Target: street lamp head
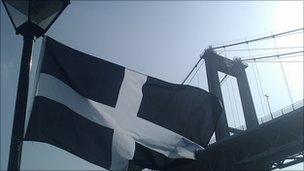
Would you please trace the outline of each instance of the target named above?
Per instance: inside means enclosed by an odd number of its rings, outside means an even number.
[[[11,20],[16,31],[16,34],[20,34],[24,36],[27,35],[38,37],[42,36],[50,27],[70,2],[69,0],[2,0],[5,8]]]

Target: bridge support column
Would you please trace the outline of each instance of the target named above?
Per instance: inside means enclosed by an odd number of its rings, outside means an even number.
[[[223,99],[220,84],[217,69],[216,62],[214,58],[208,56],[208,53],[205,53],[203,57],[205,60],[206,69],[208,81],[209,92],[214,95],[218,97],[221,102],[223,103]],[[217,141],[229,136],[229,132],[227,120],[225,112],[225,110],[223,110],[221,115],[218,121],[215,132],[216,137],[216,141]],[[222,104],[223,106],[224,108],[224,104]]]
[[[208,82],[209,92],[213,94],[219,98],[224,104],[223,100],[220,83],[218,75],[218,71],[222,72],[229,75],[233,76],[237,79],[237,83],[239,88],[239,92],[240,96],[246,124],[247,130],[258,126],[258,122],[250,89],[245,69],[248,65],[243,64],[241,60],[232,60],[223,57],[217,54],[211,49],[207,49],[202,57],[205,61]],[[229,132],[227,120],[226,115],[224,110],[220,118],[215,132],[217,141],[222,139],[225,137],[229,136]]]
[[[239,65],[240,65],[240,69],[238,73],[237,74],[237,82],[239,90],[242,106],[247,129],[253,128],[257,126],[258,126],[258,120],[257,118],[251,93],[247,77],[245,70],[246,66],[241,61],[237,60],[235,63]]]

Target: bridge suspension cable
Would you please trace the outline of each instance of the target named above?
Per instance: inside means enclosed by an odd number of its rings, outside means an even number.
[[[292,52],[284,53],[279,54],[279,53],[274,55],[260,56],[261,57],[247,58],[241,59],[241,61],[254,61],[262,59],[265,59],[278,57],[287,56],[297,54],[303,53],[304,51],[296,51]]]
[[[271,35],[257,38],[249,40],[239,42],[226,45],[218,46],[210,48],[214,50],[218,49],[230,47],[243,44],[259,41],[268,39],[278,37],[292,34],[296,34],[297,32],[302,31],[304,30],[304,28],[300,28],[298,29],[292,30]]]
[[[231,111],[233,121],[235,129],[237,127],[235,119],[235,116],[236,114],[239,119],[238,112],[237,108],[236,107],[236,112],[234,112],[232,105],[233,102],[232,102],[231,98],[230,93],[232,93],[232,91],[230,91],[229,84],[226,84],[228,91],[229,104]],[[223,85],[224,81],[228,79],[229,75],[227,74],[225,74],[222,78],[221,80],[220,78],[220,85]],[[225,47],[224,50],[224,55],[227,59],[227,55]],[[234,106],[236,105],[236,101],[234,101]],[[239,120],[238,126],[239,125],[241,125]],[[232,88],[233,90],[233,87]]]
[[[190,79],[188,83],[189,85],[193,79],[197,74],[197,73],[204,63],[203,61],[199,66],[198,68],[197,66],[194,68],[192,69],[194,70],[196,68],[197,68],[197,69],[193,75]],[[182,84],[184,84],[184,82],[188,79],[185,79]],[[189,75],[190,77],[191,72]],[[198,61],[197,65],[198,63],[199,63]],[[192,71],[192,72],[193,72],[193,71]]]
[[[226,85],[228,91],[227,92],[229,101],[227,102],[229,105],[230,109],[233,119],[234,126],[236,129],[237,126],[235,116],[236,112],[235,114],[232,103],[231,92],[229,85],[230,84],[226,84]]]
[[[236,114],[238,119],[239,125],[242,125],[241,120],[240,122],[239,112],[237,104],[236,97],[234,89],[235,89],[231,80],[230,78],[229,81],[229,82],[231,86],[232,91],[231,92],[233,96],[234,105],[236,110]]]
[[[266,114],[265,109],[265,105],[264,107],[265,101],[266,100],[263,100],[264,93],[263,90],[261,81],[258,68],[255,64],[256,63],[253,63],[253,67],[252,69],[256,84],[257,88],[260,101],[262,111],[264,115]],[[247,48],[248,50],[249,56],[252,56],[249,45],[247,42],[246,46],[247,44]]]
[[[198,85],[196,86],[200,87],[200,81],[199,76],[200,75],[196,74],[197,80]],[[197,73],[198,73],[198,72],[197,71]]]
[[[293,60],[288,61],[284,60],[273,61],[269,60],[271,61],[267,60],[260,60],[258,61],[250,61],[248,62],[261,63],[281,63],[279,62],[286,63],[303,63],[304,61],[291,61]]]
[[[227,79],[229,75],[227,74],[225,74],[220,80],[220,85],[222,85]]]
[[[269,50],[284,49],[303,49],[303,46],[291,46],[287,47],[282,47],[274,48],[276,47],[264,48],[251,48],[251,51],[265,51]],[[227,51],[227,49],[224,51],[231,52],[235,52],[244,51],[248,51],[248,49],[228,49]]]
[[[280,62],[279,61],[282,72],[284,80],[285,85],[287,90],[288,96],[291,103],[293,109],[293,102],[294,104],[293,100],[289,85],[287,79],[285,71],[282,63]],[[275,47],[279,47],[277,45],[276,39],[275,38],[273,39]],[[279,49],[277,49],[277,53],[279,54]],[[278,56],[277,57],[280,61],[280,56]],[[302,52],[303,54],[303,51]]]
[[[201,61],[203,59],[201,54],[200,57],[200,58],[191,70],[187,75],[185,79],[183,80],[181,84],[184,84],[186,81],[190,76],[195,69]],[[191,81],[190,80],[190,82],[191,82]]]
[[[221,80],[220,78],[220,85],[222,85],[225,81],[225,79],[226,81],[229,75],[227,74],[225,74],[222,78]],[[223,51],[224,53],[224,55],[227,59],[227,55],[225,47]]]

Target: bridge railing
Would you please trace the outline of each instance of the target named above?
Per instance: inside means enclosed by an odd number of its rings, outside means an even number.
[[[259,118],[258,121],[259,125],[274,119],[286,114],[287,114],[295,110],[304,106],[304,99],[302,100],[301,100],[293,104],[276,111],[271,113],[272,114],[269,114]],[[245,130],[247,129],[245,124],[243,125],[241,125],[239,126],[235,128],[241,130]]]
[[[268,115],[262,117],[258,119],[258,121],[259,125],[272,120],[273,119],[277,118],[281,116],[289,113],[304,106],[304,99],[293,104],[276,111]],[[241,125],[237,127],[235,128],[241,130],[246,130],[247,128],[245,124],[243,125]],[[210,140],[209,144],[216,142],[215,137],[215,135],[213,135]],[[231,134],[232,136],[232,133]]]
[[[262,117],[258,119],[259,124],[262,124],[276,118],[289,113],[295,110],[304,106],[304,100],[301,100],[289,106],[285,107],[270,114]]]

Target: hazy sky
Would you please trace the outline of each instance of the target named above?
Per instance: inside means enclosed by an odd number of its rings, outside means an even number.
[[[46,34],[67,45],[90,54],[135,70],[170,82],[179,83],[183,80],[205,48],[211,45],[217,45],[232,41],[249,39],[255,37],[303,27],[303,1],[279,2],[271,1],[241,2],[233,1],[229,2],[169,1],[148,2],[144,1],[120,2],[90,1],[72,1],[71,3]],[[8,155],[12,124],[20,59],[22,47],[22,36],[17,37],[1,2],[1,164],[1,169],[7,169]],[[22,168],[31,170],[36,169],[86,170],[99,168],[60,149],[46,144],[31,142],[25,142],[23,147]],[[279,63],[263,63],[254,65],[250,63],[247,72],[251,87],[257,113],[260,118],[268,113],[265,103],[265,99],[260,99],[253,73],[253,68],[257,67],[260,74],[263,89],[260,95],[268,94],[270,98],[270,103],[272,110],[277,110],[290,104],[282,76]],[[283,63],[286,73],[294,102],[303,99],[303,63]],[[249,44],[249,48],[284,46],[303,46],[303,34],[298,34],[290,37],[267,41],[260,44]],[[240,126],[243,122],[241,114],[236,115],[241,108],[238,100],[234,104],[228,100],[231,94],[224,93],[224,100],[230,126]],[[207,89],[205,70],[203,66],[190,84]],[[257,56],[276,52],[261,52],[253,51],[241,53],[232,53],[227,50],[225,54],[231,59],[236,56],[242,57]],[[35,43],[33,51],[33,71],[35,68],[40,49],[41,37]],[[230,77],[222,87],[225,93],[235,85],[234,80]],[[296,165],[293,169],[302,169],[304,165]],[[303,61],[303,56],[298,56],[293,59]],[[236,48],[246,49],[246,46]],[[236,109],[231,108],[236,105]]]

